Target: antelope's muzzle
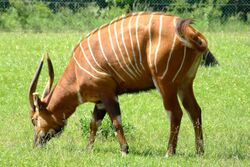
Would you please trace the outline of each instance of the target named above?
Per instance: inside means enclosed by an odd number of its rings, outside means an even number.
[[[34,139],[34,147],[40,148],[44,147],[46,143],[50,140],[52,136],[49,135],[42,132],[43,133],[35,134]]]
[[[64,128],[62,127],[63,128],[59,128],[55,130],[53,129],[51,129],[46,133],[42,131],[38,132],[40,133],[35,133],[34,140],[34,147],[36,147],[40,148],[44,147],[47,142],[53,137],[59,137],[61,134]]]

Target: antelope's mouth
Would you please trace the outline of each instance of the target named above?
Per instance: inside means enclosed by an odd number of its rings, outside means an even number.
[[[59,137],[63,131],[64,129],[64,127],[60,127],[62,128],[52,129],[51,129],[46,133],[42,131],[37,134],[35,134],[34,139],[34,147],[36,147],[40,148],[44,147],[49,140],[54,137]]]

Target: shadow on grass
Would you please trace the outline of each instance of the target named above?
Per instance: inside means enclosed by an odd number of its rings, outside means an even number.
[[[245,147],[237,142],[236,146],[221,147],[220,149],[216,148],[211,148],[211,146],[205,149],[205,154],[202,156],[197,155],[194,148],[192,146],[190,149],[178,147],[177,152],[171,159],[191,159],[196,160],[203,159],[232,160],[245,160],[249,159],[249,153]],[[100,155],[110,154],[116,156],[121,155],[119,145],[115,138],[111,138],[108,143],[107,139],[99,138],[99,140],[95,142],[92,152],[87,150],[86,149],[87,142],[82,142],[79,145],[78,141],[69,139],[67,140],[67,144],[60,146],[63,148],[57,148],[60,141],[54,140],[56,141],[49,144],[47,150],[55,147],[60,150],[66,150],[73,153],[78,152],[85,154],[102,154]],[[163,146],[151,145],[147,145],[147,142],[142,144],[130,144],[129,155],[132,156],[145,157],[160,158],[164,158],[167,149]],[[83,139],[86,140],[88,139]]]
[[[166,151],[165,149],[149,147],[145,149],[146,148],[139,149],[141,148],[137,148],[133,147],[129,149],[129,152],[128,156],[136,156],[143,157],[160,158],[165,158]],[[100,147],[96,146],[98,147],[94,147],[92,151],[89,151],[85,149],[84,150],[85,153],[89,153],[93,154],[97,153],[106,154],[108,153],[113,154],[120,155],[121,153],[118,147],[113,146],[109,148],[107,147]],[[181,152],[181,153],[178,152],[173,156],[169,158],[182,158],[186,159],[193,158],[202,158],[203,156],[196,155],[194,151],[194,153],[185,153]],[[167,157],[166,159],[168,159]]]
[[[150,156],[151,157],[157,157],[159,158],[164,157],[165,153],[164,150],[160,149],[152,148],[148,148],[144,149],[146,148],[141,149],[137,148],[132,148],[134,149],[131,149],[129,154],[132,155],[146,157]]]

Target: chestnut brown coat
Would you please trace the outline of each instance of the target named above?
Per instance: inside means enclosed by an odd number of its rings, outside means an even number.
[[[201,114],[201,110],[195,98],[193,91],[193,81],[203,53],[207,51],[207,42],[204,36],[191,26],[191,19],[182,19],[176,16],[159,13],[154,13],[143,12],[139,13],[133,13],[116,19],[105,25],[93,31],[78,43],[74,50],[68,66],[57,84],[51,92],[51,89],[54,76],[52,62],[46,54],[41,61],[30,87],[29,96],[30,104],[32,112],[32,121],[35,127],[35,146],[41,146],[52,137],[58,135],[62,130],[68,117],[74,112],[77,106],[85,102],[92,102],[96,104],[93,112],[93,116],[90,125],[90,135],[88,148],[92,148],[95,138],[97,129],[106,113],[109,115],[116,130],[122,153],[128,153],[128,146],[123,131],[118,100],[118,95],[123,93],[136,92],[153,88],[157,88],[162,97],[165,109],[170,114],[170,134],[166,156],[169,156],[175,153],[182,114],[181,108],[178,101],[178,96],[189,114],[194,126],[197,153],[203,154],[203,143]],[[41,101],[37,93],[35,93],[37,82],[44,60],[48,60],[48,66],[50,79],[45,89]]]

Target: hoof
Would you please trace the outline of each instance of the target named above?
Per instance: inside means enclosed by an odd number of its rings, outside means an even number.
[[[122,156],[126,156],[127,155],[129,151],[128,150],[129,148],[127,144],[123,144],[125,145],[121,145],[121,152]]]
[[[128,152],[125,152],[121,151],[121,153],[122,157],[126,157],[128,154]]]
[[[173,156],[173,154],[166,153],[164,157],[165,158],[167,159]]]
[[[164,158],[168,158],[172,157],[175,153],[173,151],[169,150],[168,150],[164,157]]]

